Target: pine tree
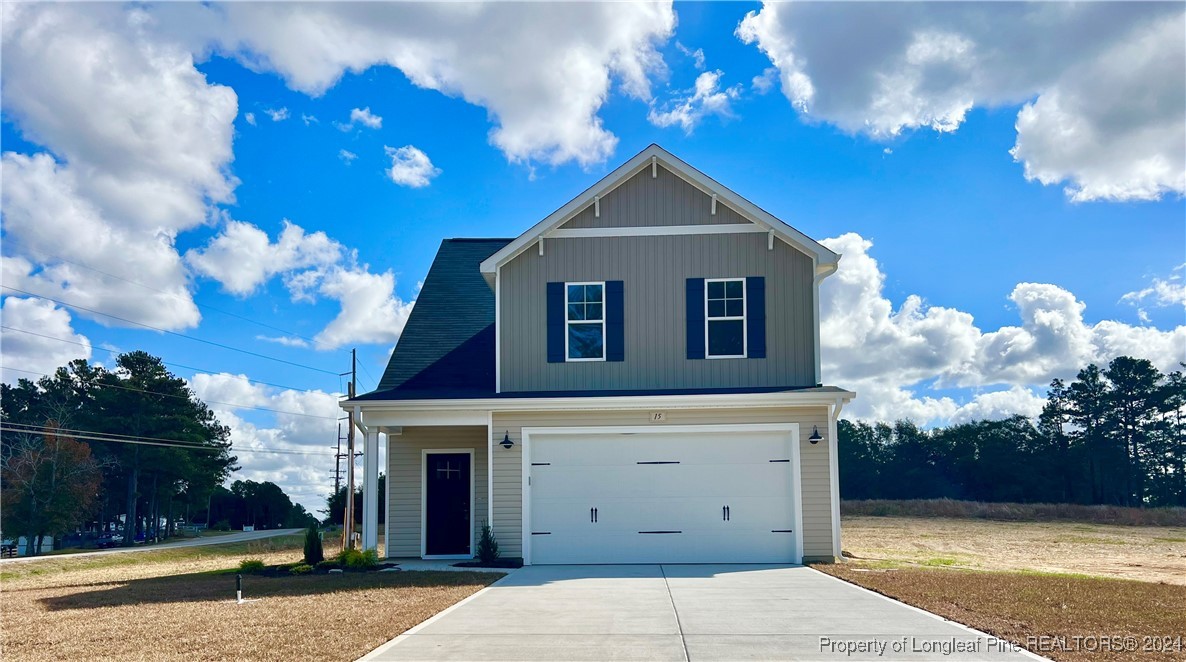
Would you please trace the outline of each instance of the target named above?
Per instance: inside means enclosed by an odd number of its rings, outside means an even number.
[[[324,555],[321,537],[316,524],[311,524],[306,531],[304,546],[304,562],[310,566],[314,566],[324,560]]]

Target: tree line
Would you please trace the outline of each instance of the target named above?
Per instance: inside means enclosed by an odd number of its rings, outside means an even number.
[[[85,530],[128,544],[173,536],[178,522],[197,522],[215,515],[238,526],[251,522],[272,526],[294,522],[303,527],[309,516],[274,484],[237,481],[228,489],[221,486],[239,466],[231,452],[230,431],[182,380],[167,370],[160,359],[140,350],[119,355],[110,370],[79,359],[36,381],[22,379],[15,385],[0,384],[0,507],[5,537],[25,536],[29,541]]]
[[[1106,368],[1088,364],[1068,383],[1056,378],[1050,385],[1046,402],[1036,422],[1020,415],[997,421],[983,420],[925,430],[906,420],[894,422],[838,422],[838,455],[842,499],[914,499],[945,498],[993,502],[1074,503],[1131,506],[1186,506],[1186,381],[1181,370],[1163,374],[1148,360],[1122,356],[1111,361]]]

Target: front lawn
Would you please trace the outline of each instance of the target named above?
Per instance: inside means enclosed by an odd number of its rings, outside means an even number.
[[[1060,661],[1147,660],[1186,659],[1186,586],[1061,574],[962,570],[938,567],[884,567],[858,562],[814,566],[819,570],[1001,638],[1025,645],[1037,654]],[[1136,651],[1124,650],[1135,645]]]

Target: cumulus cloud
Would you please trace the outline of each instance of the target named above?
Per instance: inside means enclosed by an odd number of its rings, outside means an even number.
[[[346,165],[350,165],[350,164],[359,157],[354,153],[345,149],[340,149],[338,156]]]
[[[433,178],[439,175],[442,171],[434,166],[428,156],[422,151],[414,146],[410,145],[398,148],[385,146],[386,153],[392,160],[392,166],[387,172],[392,181],[399,185],[414,188],[420,188],[428,186]]]
[[[1175,268],[1170,276],[1164,279],[1155,277],[1150,285],[1144,288],[1126,293],[1119,300],[1138,307],[1138,314],[1143,321],[1148,322],[1149,318],[1146,307],[1186,306],[1186,283],[1183,283],[1183,272],[1186,268],[1186,263]]]
[[[251,112],[247,112],[244,117],[247,122],[252,126],[256,126],[256,121],[255,114]]]
[[[391,344],[397,340],[405,325],[415,302],[404,302],[394,291],[396,282],[394,274],[390,271],[379,274],[372,273],[364,266],[360,268],[336,268],[326,275],[317,288],[321,295],[338,301],[341,307],[340,312],[314,339],[321,345],[332,349],[354,342]]]
[[[52,374],[56,368],[78,358],[89,359],[92,353],[91,342],[86,336],[76,333],[72,326],[70,314],[65,310],[44,299],[8,296],[4,298],[0,314],[4,326],[30,331],[39,335],[4,329],[0,332],[0,343],[3,347],[3,365],[0,371],[0,381],[13,385],[21,378],[37,381],[41,375],[26,372]],[[60,342],[43,336],[62,339],[71,342]]]
[[[202,400],[233,404],[210,404],[220,421],[231,429],[232,452],[239,450],[238,456],[242,471],[235,473],[238,479],[275,482],[291,497],[312,512],[324,507],[324,497],[333,490],[331,447],[338,436],[337,419],[341,414],[338,404],[339,394],[317,390],[301,391],[268,387],[250,382],[245,375],[224,373],[215,374],[197,373],[189,381],[191,387]],[[260,407],[283,412],[294,412],[306,415],[259,413],[247,407]],[[315,455],[266,452],[270,450],[306,451]]]
[[[265,109],[264,111],[270,118],[274,122],[279,122],[288,119],[289,115],[289,111],[287,107],[283,107],[278,109]]]
[[[660,107],[652,106],[647,118],[653,124],[660,127],[680,126],[689,135],[702,119],[710,115],[716,115],[722,118],[733,118],[731,102],[740,96],[740,88],[736,86],[721,90],[720,81],[723,73],[719,70],[702,73],[698,76],[692,89],[678,94]]]
[[[1186,194],[1186,81],[1181,64],[1186,58],[1186,14],[1179,5],[1154,3],[1011,4],[951,3],[886,3],[875,5],[835,3],[769,4],[745,17],[735,32],[742,41],[757,45],[779,70],[783,92],[802,115],[883,140],[920,127],[942,132],[957,131],[971,108],[1022,105],[1016,122],[1017,140],[1011,154],[1023,166],[1026,178],[1048,185],[1063,183],[1072,201],[1156,199],[1168,193]]]
[[[1029,415],[1036,411],[1040,391],[1054,378],[1071,379],[1086,363],[1104,364],[1120,354],[1147,358],[1163,371],[1175,370],[1186,357],[1186,325],[1169,330],[1123,324],[1109,319],[1091,324],[1084,317],[1086,305],[1065,289],[1052,284],[1020,283],[1008,294],[1021,323],[992,330],[979,329],[972,315],[954,308],[927,304],[919,295],[908,295],[898,308],[884,294],[885,275],[871,252],[872,242],[853,232],[821,242],[843,255],[838,272],[824,281],[820,296],[822,369],[827,382],[855,389],[860,395],[846,411],[853,416],[887,419],[912,418],[920,422],[960,421],[986,415],[1000,416],[1014,412]],[[972,400],[962,403],[934,389],[971,388],[979,390]]]
[[[3,27],[4,109],[24,136],[47,150],[29,154],[6,152],[3,158],[3,205],[6,255],[26,258],[32,268],[18,280],[33,291],[172,330],[194,326],[200,318],[187,289],[183,267],[173,243],[177,234],[205,222],[211,204],[231,202],[236,181],[229,173],[237,98],[229,87],[209,84],[187,51],[146,37],[143,12],[112,5],[23,4],[6,7]],[[136,297],[126,297],[127,283],[99,272],[154,285]]]
[[[613,152],[618,139],[604,127],[598,114],[616,81],[627,94],[646,101],[650,98],[650,75],[665,67],[656,47],[672,35],[676,21],[670,2],[613,4],[526,4],[334,3],[291,5],[267,3],[233,3],[218,6],[168,5],[153,8],[169,31],[199,50],[212,46],[258,70],[276,71],[292,88],[315,96],[325,93],[347,72],[358,73],[378,64],[398,68],[414,85],[460,98],[486,109],[495,125],[489,140],[512,161],[558,164],[574,161],[584,166],[605,161]]]
[[[383,119],[381,116],[371,113],[369,106],[363,109],[355,108],[351,110],[350,117],[350,121],[346,128],[347,129],[351,128],[357,123],[372,129],[377,129],[381,128]]]
[[[346,253],[343,246],[330,238],[323,232],[306,233],[302,228],[286,220],[276,242],[270,241],[266,232],[249,223],[229,219],[221,232],[204,247],[187,251],[185,258],[195,272],[219,281],[227,292],[246,297],[275,275],[312,268],[323,269],[338,262]]]

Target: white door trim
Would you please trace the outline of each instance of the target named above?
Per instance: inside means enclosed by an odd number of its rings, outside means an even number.
[[[522,490],[521,541],[524,566],[531,565],[531,507],[532,497],[530,481],[531,453],[531,435],[573,435],[603,433],[657,434],[668,433],[755,432],[785,432],[789,436],[791,451],[791,469],[795,499],[793,505],[793,526],[796,533],[793,563],[802,563],[803,553],[802,500],[803,502],[799,423],[766,423],[762,424],[720,424],[661,426],[595,426],[573,427],[523,427],[521,431],[522,455]]]
[[[421,511],[420,536],[421,558],[426,559],[472,559],[474,550],[474,506],[475,484],[474,478],[475,448],[458,448],[454,449],[438,448],[424,448],[422,452],[421,475]],[[470,554],[450,555],[428,555],[426,550],[427,544],[427,457],[431,454],[469,454],[470,474],[469,480],[470,494],[469,521],[469,542]]]

